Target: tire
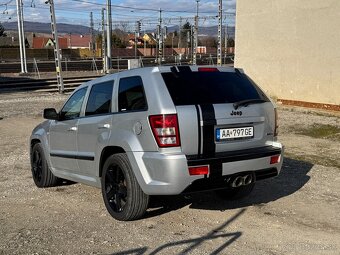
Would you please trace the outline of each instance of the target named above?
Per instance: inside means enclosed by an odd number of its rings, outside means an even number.
[[[235,188],[231,188],[225,189],[215,190],[216,195],[220,198],[226,200],[235,200],[244,198],[248,196],[252,191],[255,185],[254,181],[253,183],[252,183],[248,185],[242,186]]]
[[[147,209],[149,200],[149,196],[144,193],[140,187],[130,165],[127,155],[122,153],[110,156],[105,162],[103,168],[101,182],[103,199],[106,207],[111,216],[117,220],[124,221],[128,221],[140,219],[145,213]]]
[[[50,187],[56,186],[59,180],[50,170],[47,163],[42,146],[39,142],[33,146],[32,150],[31,159],[31,168],[33,180],[37,187],[41,188]]]

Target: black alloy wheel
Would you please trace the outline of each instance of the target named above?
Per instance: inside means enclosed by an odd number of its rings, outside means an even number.
[[[102,194],[106,208],[112,217],[121,221],[129,221],[139,219],[144,215],[147,209],[149,200],[149,196],[143,192],[136,178],[131,166],[128,158],[125,153],[120,153],[112,155],[106,159],[103,167],[101,180]]]
[[[40,183],[42,178],[43,165],[42,156],[39,150],[35,150],[33,153],[32,158],[32,173],[33,177],[36,182]]]
[[[125,205],[127,201],[127,189],[125,179],[123,172],[120,168],[119,166],[110,165],[105,177],[105,188],[106,196],[111,207],[114,212],[122,212]]]
[[[31,153],[31,166],[32,176],[35,183],[37,187],[42,188],[56,186],[60,180],[60,179],[53,175],[53,174],[50,170],[45,157],[44,150],[41,144],[40,143],[36,143],[32,148]]]

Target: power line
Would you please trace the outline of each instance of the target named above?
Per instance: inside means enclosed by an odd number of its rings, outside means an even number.
[[[10,0],[4,3],[0,3],[0,6],[5,6],[10,4],[15,0]]]
[[[133,7],[129,6],[117,5],[111,4],[112,7],[120,8],[125,9],[137,10],[142,11],[150,11],[159,12],[159,9],[147,8]],[[162,12],[175,13],[189,13],[193,14],[197,13],[195,11],[183,10],[163,10],[162,8]],[[78,2],[95,5],[101,6],[105,6],[104,4],[95,2],[91,2],[83,0],[72,0],[70,1]],[[205,13],[209,14],[216,13],[215,11],[201,11],[201,13]],[[232,11],[230,14],[234,14]]]

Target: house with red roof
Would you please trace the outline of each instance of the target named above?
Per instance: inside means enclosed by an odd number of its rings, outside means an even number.
[[[33,37],[33,43],[32,48],[35,49],[53,48],[54,44],[53,40],[52,38],[44,37]],[[66,38],[58,38],[59,48],[62,49],[67,49],[68,47],[68,43]]]
[[[91,36],[89,35],[73,34],[67,34],[58,38],[59,46],[60,49],[90,49],[91,47]],[[49,37],[33,37],[33,43],[32,48],[36,49],[53,48],[53,39]]]
[[[129,46],[126,48],[133,48],[135,45],[135,35],[133,34],[129,34],[128,37]],[[136,38],[137,40],[137,46],[139,47],[144,45],[144,39],[142,37],[138,37]]]
[[[91,44],[92,38],[91,40],[91,35],[73,34],[67,34],[63,36],[68,40],[68,45],[70,49],[91,49]]]

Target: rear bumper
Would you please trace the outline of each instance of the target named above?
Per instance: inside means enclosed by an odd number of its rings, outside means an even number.
[[[209,165],[214,165],[212,166],[220,165],[224,163],[248,160],[268,157],[276,155],[281,155],[282,151],[282,147],[266,146],[264,147],[247,149],[245,150],[232,151],[228,152],[217,153],[213,155],[209,156],[203,156],[195,155],[187,156],[188,166]],[[215,171],[212,168],[211,171]]]
[[[213,189],[226,187],[229,177],[248,172],[254,173],[257,181],[259,180],[273,177],[279,174],[282,166],[284,149],[280,143],[275,142],[271,146],[221,153],[217,153],[208,157],[204,157],[196,155],[187,156],[183,154],[163,154],[156,152],[132,152],[128,154],[132,167],[134,170],[138,181],[142,189],[146,194],[153,195],[170,195],[179,194],[183,192],[189,192]],[[199,175],[193,176],[189,175],[188,167],[193,166],[199,166],[202,165],[209,165],[209,175]],[[280,155],[280,159],[278,163],[270,164],[270,157]]]
[[[255,179],[254,182],[274,177],[278,175],[278,169],[276,168],[269,168],[267,169],[253,171],[237,173],[230,175],[225,175],[220,178],[207,178],[195,180],[192,184],[187,187],[182,193],[189,193],[209,190],[224,189],[222,188],[230,187],[231,181],[233,178],[241,174],[243,175],[248,174],[254,174]]]

